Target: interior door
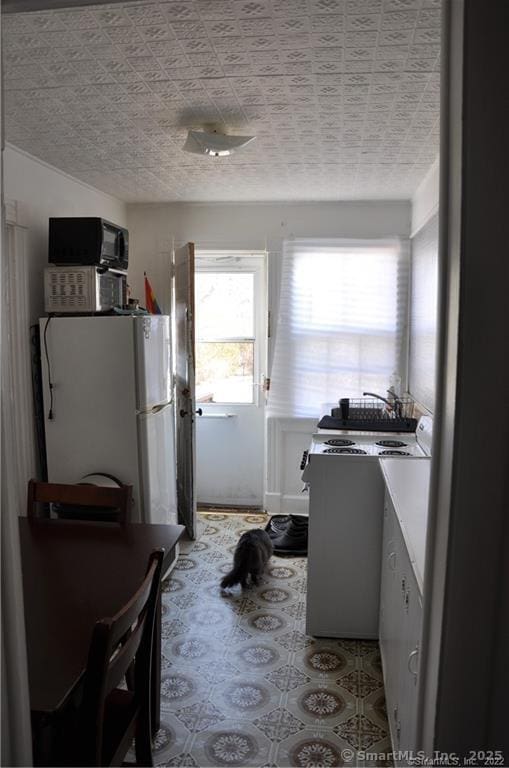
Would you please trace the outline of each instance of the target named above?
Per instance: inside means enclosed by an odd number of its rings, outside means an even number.
[[[175,398],[176,420],[177,474],[177,497],[179,521],[184,524],[191,539],[195,538],[196,522],[195,468],[196,464],[195,449],[195,357],[194,322],[194,243],[189,243],[174,250],[174,281],[175,355]]]

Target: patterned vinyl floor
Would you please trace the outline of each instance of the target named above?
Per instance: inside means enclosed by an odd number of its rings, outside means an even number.
[[[261,584],[242,593],[239,589],[223,594],[218,584],[222,575],[230,569],[234,547],[242,531],[264,526],[267,518],[261,515],[201,513],[201,536],[186,548],[169,579],[163,585],[163,610],[161,728],[156,739],[154,757],[156,766],[296,766],[301,767],[382,764],[384,753],[390,751],[379,650],[376,642],[315,639],[305,634],[306,558],[282,558],[273,556]],[[362,749],[373,754],[366,760],[362,759]]]

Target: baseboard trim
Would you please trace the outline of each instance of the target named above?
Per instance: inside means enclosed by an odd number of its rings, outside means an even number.
[[[248,503],[238,502],[240,503],[224,503],[220,501],[214,502],[202,502],[198,501],[197,504],[198,511],[211,512],[218,510],[234,511],[239,510],[242,512],[253,513],[259,513],[264,511],[261,504],[255,505]]]
[[[265,493],[265,508],[268,514],[294,514],[307,515],[309,512],[309,500],[307,494],[300,495],[273,493]]]

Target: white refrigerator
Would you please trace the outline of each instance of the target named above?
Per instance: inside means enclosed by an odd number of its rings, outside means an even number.
[[[176,472],[169,316],[148,316],[121,316],[53,317],[40,319],[43,390],[48,476],[49,482],[78,483],[87,474],[107,474],[133,486],[133,508],[131,518],[134,522],[177,523]]]

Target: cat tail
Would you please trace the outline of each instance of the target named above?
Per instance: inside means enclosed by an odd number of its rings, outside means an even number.
[[[245,577],[243,568],[237,565],[234,565],[233,569],[227,574],[223,578],[220,583],[221,588],[223,589],[231,587],[243,581]]]

